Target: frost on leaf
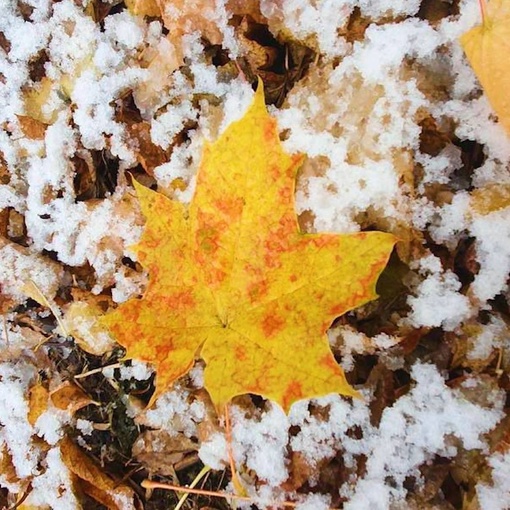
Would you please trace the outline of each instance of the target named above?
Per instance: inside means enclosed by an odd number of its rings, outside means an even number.
[[[130,300],[102,319],[118,341],[127,348],[127,357],[154,363],[157,371],[156,389],[153,400],[190,369],[197,355],[206,360],[205,385],[218,411],[235,396],[247,393],[257,394],[275,401],[287,411],[296,400],[337,392],[351,396],[358,394],[347,382],[329,347],[326,331],[336,317],[375,298],[375,283],[386,263],[396,240],[392,235],[376,231],[342,235],[330,233],[310,234],[300,232],[294,208],[295,176],[303,157],[286,155],[280,145],[276,124],[266,110],[260,85],[252,104],[242,120],[232,124],[215,143],[206,147],[198,174],[195,194],[189,207],[136,184],[137,191],[147,223],[141,241],[134,248],[141,263],[149,271],[150,283],[143,298]]]

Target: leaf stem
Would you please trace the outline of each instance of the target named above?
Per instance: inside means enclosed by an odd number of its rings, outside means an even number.
[[[485,27],[486,23],[487,15],[486,11],[487,7],[486,4],[486,0],[478,0],[479,2],[480,9],[482,18],[482,23]]]

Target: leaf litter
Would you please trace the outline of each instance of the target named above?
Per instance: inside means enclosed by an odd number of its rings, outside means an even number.
[[[507,74],[492,34],[507,27],[506,0],[491,0],[481,14],[477,2],[396,1],[202,2],[51,2],[10,2],[0,22],[0,95],[3,129],[0,139],[1,325],[0,402],[1,504],[29,508],[174,507],[180,496],[163,490],[145,491],[140,484],[149,477],[164,484],[185,485],[197,480],[204,463],[212,468],[196,488],[232,492],[237,478],[253,503],[260,508],[291,500],[303,508],[509,508],[507,413],[508,371],[509,175],[510,152],[501,95]],[[109,309],[123,310],[147,298],[157,277],[142,253],[151,220],[142,215],[148,200],[166,203],[161,219],[176,222],[167,209],[192,210],[204,179],[201,156],[236,127],[252,102],[258,76],[264,81],[265,100],[285,153],[296,160],[302,154],[292,205],[303,235],[366,236],[378,230],[399,240],[376,285],[377,299],[327,315],[317,301],[303,309],[330,327],[322,345],[349,386],[364,397],[350,400],[328,390],[304,393],[292,406],[272,391],[241,384],[234,392],[230,379],[211,384],[210,365],[190,354],[186,374],[173,382],[160,359],[135,352],[141,338],[118,339],[128,350],[118,347],[96,319]],[[228,508],[231,504],[208,496],[190,495],[183,508]],[[232,398],[229,435],[217,407]],[[236,374],[253,370],[257,356],[236,367]],[[174,279],[184,278],[174,253],[170,265]],[[304,347],[298,338],[284,349],[289,357]],[[471,51],[491,46],[494,50],[473,58]],[[155,322],[169,317],[167,310],[152,314]],[[270,186],[262,186],[258,197],[270,195]],[[214,259],[202,258],[200,266],[214,265]],[[38,290],[26,292],[31,280]]]

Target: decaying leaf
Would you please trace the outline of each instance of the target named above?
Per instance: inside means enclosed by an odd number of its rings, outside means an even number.
[[[84,391],[75,384],[70,381],[65,381],[51,392],[50,398],[54,406],[59,409],[69,411],[73,413],[79,409],[88,405],[94,402]]]
[[[508,52],[508,42],[510,35],[510,3],[506,0],[491,0],[485,5],[485,0],[481,0],[483,23],[473,28],[462,36],[460,40],[467,57],[501,123],[510,135],[510,103],[508,99],[508,91],[510,87],[510,71],[507,64]]]
[[[9,483],[15,484],[15,483],[19,482],[19,479],[12,461],[12,457],[6,445],[4,443],[0,449],[0,475]]]
[[[58,112],[53,104],[60,96],[69,98],[72,94],[76,81],[84,71],[89,70],[96,72],[92,59],[92,54],[77,61],[71,73],[63,74],[60,80],[55,81],[45,76],[34,86],[24,91],[24,110],[25,116],[35,121],[29,128],[30,132],[25,135],[31,138],[36,138],[35,134],[41,135],[43,130],[43,126],[52,124],[56,121]],[[22,126],[24,132],[28,127],[28,122],[26,119],[24,123],[26,127]],[[37,127],[37,123],[44,125]]]
[[[77,446],[67,437],[66,437],[59,442],[62,460],[71,472],[75,475],[77,484],[81,490],[94,499],[99,502],[110,510],[129,510],[134,508],[134,493],[128,486],[119,484],[107,475]]]
[[[140,243],[135,247],[139,260],[150,273],[149,286],[143,298],[128,301],[104,317],[103,322],[127,350],[127,356],[155,363],[157,370],[156,390],[152,401],[191,368],[197,353],[206,361],[205,384],[217,409],[221,410],[234,396],[249,393],[258,394],[276,401],[287,411],[296,400],[337,392],[352,396],[358,395],[349,385],[329,348],[326,331],[336,317],[376,297],[375,285],[395,243],[393,235],[377,232],[367,232],[345,235],[327,234],[305,234],[299,231],[294,206],[295,175],[303,157],[285,155],[280,145],[275,120],[269,116],[264,104],[263,91],[260,85],[254,101],[242,120],[233,123],[215,143],[206,148],[197,179],[196,191],[189,208],[141,186],[136,186],[147,224]]]
[[[171,84],[171,74],[182,64],[182,52],[179,46],[175,46],[168,36],[161,39],[155,48],[151,48],[141,54],[141,65],[147,69],[147,78],[134,89],[133,94],[136,104],[140,110],[144,111],[153,108],[160,103],[162,94]]]
[[[27,116],[18,115],[17,117],[20,124],[21,129],[26,137],[32,139],[42,139],[44,138],[47,125],[40,121]]]
[[[168,160],[168,156],[162,148],[152,142],[150,132],[150,124],[147,122],[139,122],[137,123],[131,123],[127,125],[127,130],[130,141],[132,143],[138,148],[135,153],[138,162],[149,175],[154,175],[154,169]]]
[[[171,435],[167,432],[163,430],[147,430],[138,437],[132,448],[132,455],[138,460],[143,463],[149,472],[167,476],[171,476],[175,474],[174,468],[175,464],[182,462],[185,457],[198,449],[198,445],[182,433]]]
[[[215,3],[208,0],[195,0],[192,2],[184,0],[157,0],[161,9],[161,13],[165,26],[168,30],[172,40],[180,45],[181,44],[183,34],[198,31],[212,44],[221,44],[223,37],[215,16]]]

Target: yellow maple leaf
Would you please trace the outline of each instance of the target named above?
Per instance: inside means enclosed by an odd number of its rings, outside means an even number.
[[[507,62],[510,34],[510,0],[490,0],[486,5],[484,0],[480,0],[483,20],[482,25],[478,25],[467,32],[460,38],[464,51],[499,120],[510,135],[510,102],[508,98],[508,91],[510,87],[510,70]]]
[[[141,241],[134,247],[140,261],[151,277],[144,298],[127,301],[102,319],[116,338],[127,350],[127,356],[154,363],[157,371],[156,388],[152,401],[191,368],[197,355],[205,360],[205,386],[219,412],[235,396],[247,393],[257,394],[278,402],[286,412],[295,401],[336,392],[352,396],[358,394],[347,382],[329,347],[326,331],[336,317],[375,298],[375,287],[378,276],[386,264],[396,239],[390,234],[375,232],[340,235],[331,233],[309,234],[300,232],[294,206],[295,176],[303,157],[286,155],[281,148],[275,120],[268,115],[261,85],[244,118],[231,124],[215,143],[206,147],[197,177],[196,190],[189,207],[135,183],[147,223]]]

